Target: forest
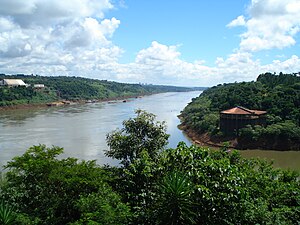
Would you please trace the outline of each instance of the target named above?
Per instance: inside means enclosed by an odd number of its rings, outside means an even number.
[[[225,141],[234,138],[221,132],[219,126],[219,112],[237,106],[242,106],[249,109],[264,110],[268,112],[267,117],[266,126],[254,125],[256,126],[248,126],[238,131],[234,136],[237,140],[236,148],[243,149],[257,149],[292,150],[300,150],[300,78],[299,74],[287,74],[279,73],[278,75],[269,73],[258,75],[257,81],[236,83],[223,84],[215,86],[206,90],[198,97],[193,99],[191,103],[185,107],[181,114],[182,125],[186,130],[190,129],[194,131],[198,134],[208,134],[212,140],[217,139]]]
[[[167,149],[168,137],[165,123],[157,121],[154,115],[137,109],[136,117],[125,120],[122,128],[113,131],[107,135],[107,143],[109,147],[105,155],[120,161],[120,166],[98,165],[96,161],[84,161],[74,158],[62,158],[63,149],[55,146],[49,147],[44,145],[32,146],[23,155],[15,157],[5,165],[0,181],[0,224],[27,225],[65,225],[125,225],[134,224],[181,225],[197,224],[201,225],[246,224],[281,224],[290,225],[300,223],[300,174],[294,171],[273,168],[271,164],[259,159],[243,159],[237,151],[231,151],[225,146],[218,150],[211,150],[205,147],[188,146],[184,143],[179,143],[176,149]]]
[[[34,104],[52,102],[50,101],[65,100],[73,101],[80,100],[99,100],[114,99],[120,97],[132,97],[164,92],[170,92],[177,91],[175,92],[198,90],[202,90],[205,88],[191,88],[157,85],[152,85],[132,84],[120,83],[104,80],[100,80],[78,77],[56,76],[20,75],[10,75],[0,74],[0,80],[5,79],[22,79],[27,84],[32,85],[28,87],[8,87],[0,86],[0,106],[7,106],[21,104]],[[44,84],[46,87],[42,89],[36,89],[31,86],[35,84]]]

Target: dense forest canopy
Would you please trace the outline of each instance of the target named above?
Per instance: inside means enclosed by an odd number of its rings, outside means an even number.
[[[168,139],[165,124],[155,121],[155,115],[142,111],[137,111],[137,117],[124,121],[122,129],[116,130],[107,135],[107,139],[110,149],[105,153],[110,157],[119,159],[122,164],[118,167],[100,166],[94,161],[81,161],[75,158],[61,159],[62,148],[42,145],[30,147],[22,156],[15,157],[5,166],[6,172],[0,179],[0,224],[29,225],[47,224],[58,225],[68,224],[78,225],[82,224],[99,225],[143,224],[154,225],[184,225],[195,224],[199,225],[224,224],[281,224],[290,225],[300,223],[300,194],[299,173],[280,169],[273,169],[270,163],[256,159],[243,159],[236,150],[231,152],[225,147],[217,151],[212,151],[205,147],[187,146],[183,143],[179,143],[176,149],[165,149]]]
[[[0,80],[5,79],[22,79],[27,84],[32,85],[28,87],[13,87],[11,88],[0,86],[0,106],[19,104],[26,104],[43,103],[58,100],[90,100],[97,99],[95,100],[111,99],[121,97],[129,97],[164,92],[177,92],[197,90],[202,90],[205,88],[192,88],[157,85],[152,85],[132,84],[120,83],[104,80],[91,79],[79,77],[57,76],[11,75],[0,75]],[[44,89],[37,89],[33,88],[33,84],[43,84],[47,87]]]
[[[249,126],[241,130],[236,134],[238,137],[238,147],[243,148],[259,148],[289,150],[287,149],[300,150],[300,78],[299,74],[277,74],[266,73],[258,76],[256,81],[249,82],[233,83],[220,85],[207,89],[198,97],[193,99],[191,103],[182,111],[182,121],[183,125],[195,131],[200,134],[208,133],[213,137],[221,137],[225,135],[219,130],[219,112],[237,106],[242,106],[250,109],[265,110],[268,112],[266,127],[258,126]]]

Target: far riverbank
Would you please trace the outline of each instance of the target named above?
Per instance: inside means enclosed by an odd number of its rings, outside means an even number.
[[[94,103],[109,102],[126,101],[130,99],[137,98],[141,98],[145,96],[156,94],[159,94],[157,93],[153,93],[151,94],[136,95],[130,96],[122,96],[111,98],[101,99],[85,100],[83,99],[74,101],[64,100],[58,100],[54,102],[36,103],[23,104],[19,104],[7,106],[0,106],[0,111],[16,110],[21,109],[35,109],[53,107],[63,106],[70,105],[83,104]]]

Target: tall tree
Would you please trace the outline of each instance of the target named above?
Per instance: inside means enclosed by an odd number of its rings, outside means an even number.
[[[107,156],[120,160],[122,164],[127,168],[135,159],[139,158],[140,153],[145,149],[153,160],[157,156],[158,152],[164,148],[167,144],[169,135],[166,132],[166,127],[165,122],[155,122],[155,115],[142,110],[136,110],[137,118],[131,118],[123,122],[123,128],[115,130],[107,135],[107,143],[110,148],[106,153]]]

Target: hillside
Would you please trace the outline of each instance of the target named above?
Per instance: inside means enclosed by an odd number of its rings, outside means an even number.
[[[0,89],[0,106],[8,106],[22,104],[34,104],[45,103],[53,101],[64,100],[74,101],[79,100],[100,100],[113,99],[121,97],[129,97],[164,92],[178,92],[195,90],[191,88],[170,86],[152,85],[130,84],[113,82],[104,80],[100,80],[78,77],[56,76],[57,77],[49,76],[17,75],[8,75],[2,74],[0,76],[0,80],[5,79],[22,79],[27,84],[32,85],[28,87],[16,87],[10,88],[2,86]],[[44,84],[46,88],[40,89],[33,88],[34,84]]]
[[[281,74],[277,75],[269,73],[265,73],[258,76],[257,80],[252,82],[233,83],[220,85],[207,89],[198,97],[193,100],[181,113],[183,129],[191,131],[200,136],[205,134],[205,137],[209,137],[209,141],[228,141],[234,138],[237,140],[233,147],[241,149],[251,148],[283,150],[300,150],[300,77],[296,74]],[[265,110],[268,112],[266,126],[248,126],[242,129],[232,137],[230,137],[221,132],[219,128],[219,112],[237,106],[242,106],[250,109]]]

